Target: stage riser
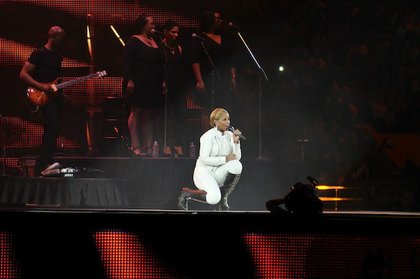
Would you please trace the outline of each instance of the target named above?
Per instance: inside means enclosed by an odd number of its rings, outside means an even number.
[[[127,203],[121,206],[131,208],[172,209],[177,209],[177,199],[183,186],[194,187],[192,176],[196,160],[190,159],[143,159],[121,158],[55,158],[65,167],[89,168],[103,171],[105,178],[120,180],[124,178],[124,186],[120,190],[126,197]],[[270,199],[284,196],[296,182],[304,181],[306,176],[301,162],[252,161],[243,161],[243,173],[237,187],[230,197],[230,204],[233,210],[266,210],[265,202]],[[75,182],[78,178],[73,178]],[[41,179],[38,183],[43,183]],[[27,178],[30,180],[35,178]]]

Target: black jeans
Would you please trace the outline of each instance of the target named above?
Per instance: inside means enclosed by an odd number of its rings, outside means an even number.
[[[57,139],[61,131],[62,119],[62,115],[64,100],[62,97],[56,97],[49,103],[41,108],[43,113],[44,123],[44,131],[42,137],[42,143],[41,148],[40,155],[38,159],[38,170],[39,172],[44,169],[47,165],[51,164],[55,153],[57,148]]]

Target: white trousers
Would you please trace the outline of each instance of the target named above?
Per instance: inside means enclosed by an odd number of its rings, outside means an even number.
[[[198,189],[203,190],[207,192],[206,199],[207,203],[212,204],[217,204],[221,199],[221,195],[220,188],[223,184],[225,182],[226,178],[229,173],[239,175],[242,171],[242,163],[238,160],[232,160],[212,171],[209,170],[204,167],[196,167],[193,176],[193,180],[195,184]]]

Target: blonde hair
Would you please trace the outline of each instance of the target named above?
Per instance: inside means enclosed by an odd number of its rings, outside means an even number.
[[[222,116],[224,114],[229,114],[225,109],[221,108],[217,108],[213,110],[210,115],[210,125],[211,127],[215,127],[215,120],[219,120]]]

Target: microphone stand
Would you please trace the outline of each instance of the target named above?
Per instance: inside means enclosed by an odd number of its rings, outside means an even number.
[[[215,87],[215,75],[217,75],[218,79],[221,80],[221,77],[208,51],[203,42],[203,41],[200,40],[200,42],[207,57],[209,61],[212,68],[210,75],[211,77],[211,110],[214,109],[214,105]]]
[[[164,103],[165,101],[164,108],[164,135],[163,148],[165,149],[167,145],[167,135],[168,107],[168,91],[169,93],[168,86],[169,86],[167,80],[168,82],[168,59],[164,49],[163,50],[165,57],[164,69],[165,87],[164,92],[165,94],[165,98]],[[163,48],[165,47],[164,45]]]
[[[5,176],[6,174],[6,148],[5,137],[4,124],[4,120],[3,122],[4,117],[0,114],[0,125],[1,133],[2,151],[2,159],[3,163],[2,170],[2,175]]]
[[[168,75],[169,77],[168,70],[168,58],[165,49],[166,46],[163,40],[165,39],[161,38],[161,45],[164,58],[164,77],[165,83],[164,96],[165,94],[164,103],[164,128],[163,145],[163,149],[164,151],[167,145],[167,128],[168,100],[168,96],[167,96],[169,91],[168,88]]]
[[[259,72],[259,76],[258,105],[258,113],[259,133],[259,137],[258,158],[256,159],[263,159],[262,154],[262,124],[261,126],[262,118],[262,106],[263,84],[263,77],[265,81],[269,80],[264,70],[259,64],[252,52],[245,41],[243,37],[239,31],[237,31],[237,33],[242,42],[246,48],[248,52],[258,68]]]

